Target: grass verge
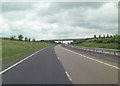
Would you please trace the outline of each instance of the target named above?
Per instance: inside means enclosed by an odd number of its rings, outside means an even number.
[[[75,44],[75,46],[80,46],[89,47],[100,48],[113,49],[118,49],[118,43],[94,43],[90,42],[92,43],[85,42],[80,44]]]
[[[50,44],[43,42],[31,42],[17,41],[6,40],[2,40],[2,64],[4,64],[12,61],[29,53],[37,50],[51,45],[52,44]]]

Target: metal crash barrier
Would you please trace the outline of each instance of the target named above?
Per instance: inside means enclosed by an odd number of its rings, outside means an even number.
[[[65,44],[64,45],[60,45],[62,46],[71,48],[76,49],[84,50],[94,52],[102,53],[109,54],[117,56],[120,56],[120,50],[115,49],[117,50],[113,49],[108,49],[100,48],[96,48],[86,47],[76,46]]]

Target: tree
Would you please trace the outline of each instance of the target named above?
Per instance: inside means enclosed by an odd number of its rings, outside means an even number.
[[[30,42],[31,40],[29,37],[28,41]]]
[[[118,42],[120,45],[120,35],[118,35]],[[118,46],[119,48],[120,50],[120,46]]]
[[[25,37],[25,41],[28,41],[27,37]]]
[[[10,39],[11,40],[15,40],[15,36],[11,36]]]
[[[105,38],[105,35],[103,35],[103,38]]]
[[[46,42],[43,40],[41,40],[41,42]]]
[[[58,44],[62,44],[59,40]]]
[[[99,35],[99,38],[101,38],[101,35]]]
[[[34,37],[32,41],[35,42],[35,38]]]
[[[19,41],[22,41],[23,40],[23,36],[20,34],[18,37]]]
[[[107,38],[109,38],[109,35],[107,33]]]
[[[96,35],[94,35],[94,38],[96,38]]]
[[[114,36],[110,35],[110,39],[111,38]]]
[[[72,45],[75,43],[71,42],[69,43]]]

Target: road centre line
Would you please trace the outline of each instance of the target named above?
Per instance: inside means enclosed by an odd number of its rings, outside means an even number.
[[[7,71],[19,64],[26,60],[32,56],[45,49],[44,47],[43,49],[39,50],[32,54],[21,60],[9,67],[0,72],[0,74],[2,74]]]
[[[73,51],[71,50],[69,50],[65,48],[61,47],[62,48],[66,50],[76,54],[82,56],[86,58],[97,62],[108,66],[111,67],[115,68],[116,69],[120,69],[120,68],[107,63],[94,59],[87,56],[81,54]]]

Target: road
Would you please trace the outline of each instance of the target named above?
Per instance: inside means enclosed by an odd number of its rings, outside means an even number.
[[[82,51],[80,52],[74,51],[71,49],[66,48],[59,46],[50,46],[39,51],[33,55],[16,65],[11,67],[7,70],[2,73],[3,84],[117,84],[118,82],[118,66],[116,62],[109,61],[102,59],[97,58],[104,55],[97,55],[93,56],[90,54],[86,53],[86,51]],[[110,57],[115,57],[113,56],[112,56]]]
[[[15,66],[9,70],[3,73],[2,78],[3,84],[70,84],[72,83],[68,78],[63,67],[59,61],[56,55],[55,54],[54,50],[54,46],[49,46],[51,47],[48,47],[39,52],[23,62]]]
[[[72,51],[68,49],[64,48],[60,46],[56,46],[55,49],[56,53],[59,58],[60,62],[64,65],[65,70],[68,72],[72,79],[73,84],[117,84],[118,82],[118,74],[117,63],[112,62],[109,62],[105,60],[99,59],[100,55],[103,56],[105,55],[99,54],[97,52],[97,55],[91,55],[94,54],[93,52],[89,52],[89,53],[86,51],[77,52],[77,53],[74,51]],[[107,66],[106,63],[109,63]],[[92,54],[88,54],[91,53],[92,53]],[[114,65],[112,64],[114,63]]]

